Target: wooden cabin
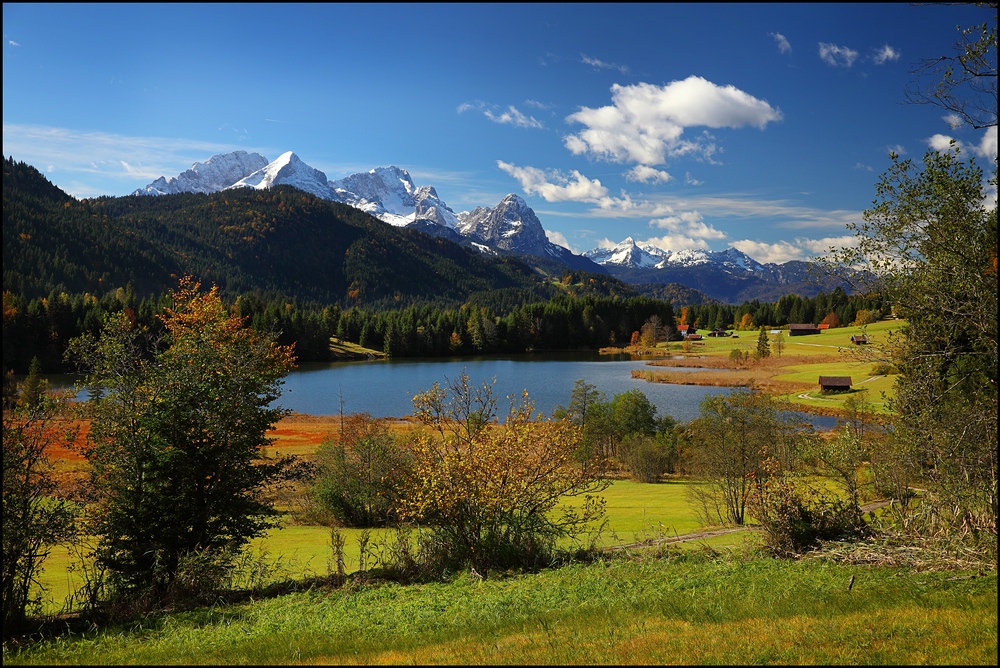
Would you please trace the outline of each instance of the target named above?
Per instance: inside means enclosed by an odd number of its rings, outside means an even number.
[[[820,388],[822,393],[833,392],[841,392],[850,390],[852,385],[852,381],[850,376],[819,376],[819,382]]]
[[[867,336],[862,334],[863,335],[851,335],[851,342],[856,345],[868,344]]]
[[[819,334],[821,331],[818,326],[811,324],[788,324],[789,336],[793,336],[815,334]]]

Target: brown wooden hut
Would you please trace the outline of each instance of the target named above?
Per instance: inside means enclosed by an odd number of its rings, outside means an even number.
[[[825,393],[830,392],[841,392],[850,390],[852,385],[852,380],[850,376],[819,376],[819,383],[821,391]]]

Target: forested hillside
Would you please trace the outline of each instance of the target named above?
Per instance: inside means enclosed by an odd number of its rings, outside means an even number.
[[[29,298],[56,292],[100,294],[107,290],[130,285],[140,296],[161,294],[176,284],[176,276],[190,274],[231,296],[252,292],[330,303],[372,304],[380,301],[463,300],[476,291],[515,288],[539,289],[538,275],[521,262],[508,258],[487,257],[443,239],[387,225],[352,207],[321,200],[290,187],[278,187],[268,191],[233,190],[211,195],[183,194],[160,197],[133,196],[76,201],[52,185],[34,168],[9,158],[4,161],[3,198],[4,290]]]

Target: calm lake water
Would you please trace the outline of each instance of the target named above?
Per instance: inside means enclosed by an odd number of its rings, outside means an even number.
[[[550,415],[558,405],[568,406],[575,383],[579,378],[597,387],[609,400],[615,395],[634,389],[640,389],[657,409],[657,415],[668,415],[683,423],[698,416],[700,403],[706,395],[728,394],[729,388],[653,383],[631,377],[631,370],[645,368],[646,361],[587,353],[568,353],[496,358],[468,358],[444,360],[402,360],[303,365],[285,379],[283,396],[277,403],[296,412],[317,415],[334,415],[340,412],[342,398],[344,414],[367,412],[376,417],[403,417],[412,413],[414,394],[431,388],[436,381],[442,388],[465,372],[475,385],[494,382],[493,391],[503,412],[508,404],[506,397],[518,397],[526,389],[537,410]],[[820,429],[834,428],[836,419],[809,415],[806,419]],[[685,369],[698,374],[698,369]]]
[[[646,362],[625,356],[609,356],[592,353],[555,354],[427,360],[388,360],[302,365],[285,378],[282,397],[275,404],[298,413],[317,415],[338,415],[343,408],[344,414],[367,413],[380,418],[397,418],[412,414],[414,394],[431,388],[436,381],[442,388],[465,372],[473,384],[491,383],[502,415],[507,410],[509,396],[519,397],[526,389],[537,410],[549,416],[558,405],[568,406],[575,381],[581,379],[595,386],[608,400],[631,389],[640,389],[656,408],[658,416],[669,415],[681,423],[698,417],[700,403],[706,396],[730,393],[730,388],[654,383],[631,377],[631,370],[646,368]],[[836,427],[836,418],[797,414],[818,429],[826,430]],[[53,388],[71,387],[73,380],[66,376],[52,376],[49,383]],[[702,370],[675,368],[671,370],[697,373]]]

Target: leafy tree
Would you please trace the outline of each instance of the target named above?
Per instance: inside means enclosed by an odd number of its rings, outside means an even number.
[[[626,467],[633,478],[640,482],[653,483],[659,482],[664,474],[674,472],[679,459],[679,453],[675,431],[676,423],[672,418],[666,416],[657,421],[656,431],[654,435],[640,432],[635,432],[625,435],[619,447],[619,460]]]
[[[877,322],[880,316],[880,311],[862,309],[857,311],[854,322],[854,325],[859,326],[863,326]]]
[[[705,483],[691,487],[695,503],[705,520],[710,523],[725,522],[741,525],[747,520],[747,504],[754,486],[760,483],[772,473],[763,467],[764,459],[772,459],[788,470],[793,463],[795,446],[798,436],[793,426],[779,414],[772,398],[762,392],[751,389],[733,391],[729,395],[707,396],[701,404],[699,417],[689,424],[689,438],[692,449],[693,467]]]
[[[928,151],[919,170],[911,161],[892,156],[893,164],[877,185],[878,199],[855,229],[859,245],[838,255],[840,261],[865,261],[877,281],[876,287],[891,300],[898,315],[908,322],[900,341],[890,342],[889,361],[900,370],[892,408],[897,415],[895,434],[904,444],[897,449],[907,457],[924,462],[936,498],[937,522],[985,533],[995,548],[997,500],[997,212],[995,204],[987,205],[983,173],[974,160],[962,161],[958,149],[951,152]],[[996,188],[995,165],[990,182]]]
[[[324,441],[316,451],[317,476],[312,489],[321,507],[331,513],[340,525],[351,527],[368,527],[387,526],[395,523],[407,476],[412,466],[408,452],[396,442],[386,422],[364,414],[347,417],[337,441]]]
[[[650,436],[656,433],[656,408],[641,390],[635,388],[622,393],[614,395],[610,403],[610,416],[616,435],[620,438],[627,434],[640,434]]]
[[[495,406],[489,384],[475,391],[465,374],[445,390],[436,386],[414,397],[415,415],[438,435],[425,434],[414,442],[415,467],[412,487],[402,499],[402,517],[429,525],[432,530],[424,546],[431,546],[428,560],[439,567],[473,567],[484,573],[496,568],[535,567],[550,562],[559,538],[577,539],[603,515],[603,499],[594,495],[606,487],[600,463],[595,457],[581,464],[575,458],[581,444],[580,428],[565,420],[532,420],[533,407],[526,394],[510,410],[502,424],[495,423],[488,407]],[[566,497],[584,496],[583,506],[561,506]]]
[[[60,441],[72,442],[73,434],[58,431],[56,402],[42,392],[30,401],[21,400],[15,407],[3,410],[3,573],[2,588],[4,637],[23,631],[28,611],[38,605],[40,596],[38,577],[45,559],[53,546],[72,536],[75,511],[69,502],[59,498],[47,454],[50,447]]]
[[[774,348],[777,355],[780,358],[785,348],[786,343],[786,339],[784,333],[780,331],[775,337],[773,343]]]
[[[643,347],[655,347],[658,342],[666,338],[665,326],[659,316],[654,314],[648,318],[641,328],[641,339]]]
[[[158,347],[124,315],[108,320],[100,338],[77,340],[72,352],[87,365],[93,421],[85,454],[91,465],[91,485],[98,498],[90,527],[99,540],[96,558],[108,571],[113,592],[121,595],[146,594],[158,599],[168,593],[185,558],[196,553],[207,554],[224,570],[230,557],[271,525],[276,514],[267,493],[269,486],[287,479],[296,472],[291,458],[267,459],[264,449],[272,440],[265,434],[287,410],[270,406],[280,395],[280,381],[292,366],[292,351],[245,327],[242,319],[228,314],[215,287],[203,294],[198,283],[184,278],[173,295],[173,304],[162,317],[166,335]]]

